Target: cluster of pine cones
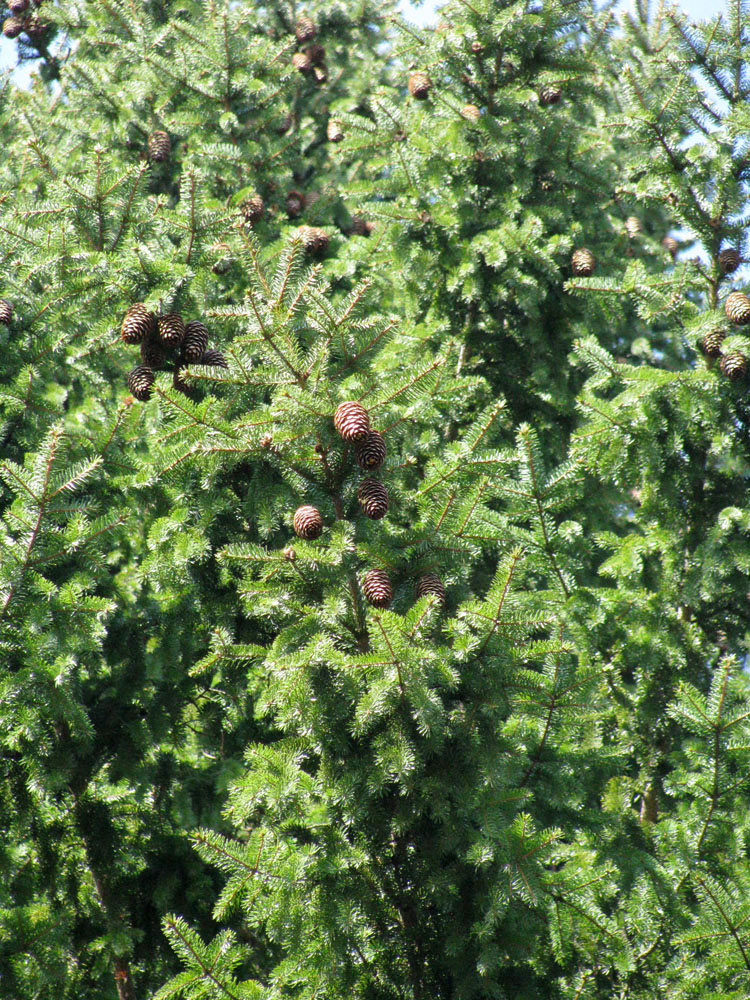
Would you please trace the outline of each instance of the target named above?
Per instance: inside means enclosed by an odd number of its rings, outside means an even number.
[[[739,381],[746,377],[747,371],[747,358],[739,351],[730,351],[724,353],[722,346],[727,334],[723,328],[716,328],[704,335],[700,341],[700,349],[710,359],[720,358],[719,365],[720,372],[731,381]],[[729,322],[737,326],[745,326],[750,324],[750,298],[742,292],[734,291],[728,295],[724,305],[725,314]],[[738,251],[732,248],[719,253],[719,263],[723,273],[732,273],[739,265],[741,261]]]
[[[353,445],[355,458],[360,468],[368,472],[373,472],[381,468],[386,458],[386,445],[382,434],[370,427],[369,414],[359,402],[350,401],[339,404],[334,414],[334,428],[344,442]],[[362,513],[370,519],[378,520],[384,517],[388,509],[388,494],[385,486],[379,479],[369,476],[361,481],[357,491],[357,498]],[[393,596],[392,584],[386,570],[372,569],[365,574],[362,581],[363,592],[370,605],[379,608],[388,608]],[[295,511],[293,524],[296,535],[305,540],[315,540],[321,536],[323,529],[323,520],[319,510],[312,505],[302,505]],[[415,591],[417,598],[434,594],[443,605],[446,599],[445,586],[436,574],[425,574],[418,580]],[[294,549],[288,549],[284,552],[289,560],[295,558]]]
[[[40,41],[43,37],[49,25],[42,22],[36,12],[30,12],[31,0],[8,0],[8,9],[11,16],[3,21],[2,34],[9,39],[16,39],[21,33],[25,33],[32,43]],[[34,7],[38,8],[41,4],[41,0],[34,0]]]
[[[136,303],[128,309],[121,327],[121,338],[125,343],[140,346],[141,364],[132,369],[128,376],[128,387],[133,396],[140,401],[146,401],[150,398],[155,378],[155,371],[163,368],[171,361],[173,368],[173,387],[186,395],[190,395],[190,389],[184,378],[185,367],[190,363],[227,368],[226,360],[220,352],[208,348],[208,330],[200,320],[193,320],[185,324],[180,313],[169,313],[158,317],[141,303]]]

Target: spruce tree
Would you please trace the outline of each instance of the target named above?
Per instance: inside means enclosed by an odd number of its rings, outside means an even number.
[[[729,16],[704,27],[641,3],[621,20],[585,1],[453,0],[433,31],[398,20],[390,3],[113,3],[50,7],[55,44],[36,48],[46,69],[29,93],[0,89],[0,126],[5,143],[0,204],[2,391],[0,582],[3,862],[0,996],[174,997],[561,998],[746,997],[750,988],[747,928],[748,599],[746,358],[745,207],[747,107],[746,4],[731,0]]]

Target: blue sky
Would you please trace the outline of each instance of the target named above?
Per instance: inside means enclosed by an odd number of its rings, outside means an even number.
[[[680,0],[678,5],[692,17],[696,19],[709,17],[725,9],[725,0]],[[427,0],[423,3],[418,5],[413,4],[406,0],[400,0],[403,10],[410,13],[414,20],[420,23],[429,23],[434,19],[436,7],[441,4],[443,0]],[[15,51],[16,43],[7,40],[0,35],[0,69],[4,68],[15,63]]]

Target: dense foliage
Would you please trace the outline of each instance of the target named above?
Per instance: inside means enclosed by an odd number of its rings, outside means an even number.
[[[628,16],[583,0],[449,0],[435,30],[402,22],[390,0],[241,1],[15,0],[4,29],[41,68],[26,92],[7,74],[0,88],[0,442],[0,996],[9,1000],[286,998],[596,1000],[747,998],[750,993],[750,688],[745,670],[750,622],[750,445],[745,228],[750,160],[750,3],[731,0],[726,16],[704,26],[642,0]]]

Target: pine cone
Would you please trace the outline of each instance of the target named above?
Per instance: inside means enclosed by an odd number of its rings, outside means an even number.
[[[151,161],[157,163],[163,163],[170,159],[171,151],[171,143],[169,135],[165,131],[157,130],[151,134],[148,140],[148,154]]]
[[[9,39],[14,39],[18,37],[24,29],[23,21],[16,17],[9,17],[3,23],[2,32],[5,37]]]
[[[578,248],[572,255],[571,262],[572,271],[575,276],[589,277],[594,273],[595,265],[595,260],[591,251],[585,248]]]
[[[141,303],[136,303],[127,310],[121,329],[121,339],[127,344],[137,344],[156,334],[156,317]]]
[[[154,369],[161,368],[166,359],[166,353],[164,348],[160,342],[154,336],[149,336],[141,342],[140,351],[141,361],[144,366]]]
[[[721,354],[721,346],[727,334],[721,329],[715,329],[704,335],[700,342],[700,348],[705,355],[711,358],[718,358]]]
[[[13,304],[7,300],[0,299],[0,324],[6,325],[6,326],[11,324],[13,317]]]
[[[734,248],[728,248],[721,251],[719,255],[719,264],[723,273],[727,274],[732,273],[737,270],[741,262],[740,253]]]
[[[631,216],[626,219],[624,226],[626,233],[629,239],[635,239],[642,231],[642,225],[639,219],[635,216]]]
[[[408,89],[410,94],[417,100],[423,100],[427,98],[432,87],[432,82],[429,76],[426,72],[419,71],[411,74],[408,80]]]
[[[304,52],[296,52],[292,58],[292,66],[300,72],[303,73],[308,73],[312,67],[312,62],[308,54]]]
[[[333,119],[328,121],[327,130],[327,138],[329,142],[335,143],[342,142],[344,135],[342,124],[339,120]]]
[[[44,36],[50,24],[42,22],[38,17],[33,17],[25,19],[23,27],[25,32],[31,41],[36,42],[40,41]]]
[[[29,0],[9,0],[8,7],[12,15],[17,16],[22,14],[29,8]]]
[[[314,506],[304,505],[298,508],[294,515],[293,524],[295,533],[301,538],[305,540],[315,540],[321,536],[323,529],[323,522],[321,514]]]
[[[750,298],[743,293],[739,292],[732,292],[728,297],[725,303],[725,312],[728,319],[733,323],[737,325],[745,325],[750,323]]]
[[[323,62],[322,64],[314,66],[312,71],[315,82],[320,85],[326,83],[328,79],[328,71],[326,66]]]
[[[308,16],[303,15],[298,18],[295,29],[296,39],[300,44],[311,40],[315,37],[316,31],[314,21]]]
[[[302,213],[305,207],[305,198],[303,194],[296,190],[291,190],[286,197],[286,211],[289,218],[296,218]]]
[[[475,104],[466,104],[462,109],[460,113],[463,118],[468,121],[474,123],[479,122],[481,115],[480,109]]]
[[[557,104],[561,100],[562,92],[560,88],[554,85],[545,85],[539,92],[539,102],[540,106],[545,107]]]
[[[379,480],[368,478],[362,481],[357,491],[357,498],[363,513],[370,519],[378,520],[386,515],[388,508],[388,496],[386,488]]]
[[[184,337],[182,341],[182,355],[187,362],[195,363],[200,362],[207,348],[209,334],[207,329],[201,321],[193,320],[186,324],[184,330]]]
[[[380,468],[384,463],[386,456],[386,445],[383,437],[377,430],[370,430],[363,439],[355,441],[355,454],[358,465],[365,470],[372,470]]]
[[[484,51],[484,45],[480,41],[476,40],[471,43],[471,50],[474,55],[481,55]]]
[[[357,214],[352,217],[352,222],[348,231],[349,235],[369,236],[372,230],[372,223],[365,219],[365,217]]]
[[[324,47],[318,44],[312,44],[305,49],[305,52],[313,66],[319,66],[323,64],[326,56],[326,51]]]
[[[158,334],[159,338],[164,345],[169,348],[175,348],[179,347],[183,340],[185,329],[182,317],[176,313],[171,313],[160,316],[157,321]]]
[[[257,193],[252,196],[243,202],[241,209],[245,222],[251,225],[257,224],[263,217],[265,208],[263,198]]]
[[[324,230],[317,227],[303,226],[297,229],[305,251],[310,254],[322,254],[327,251],[329,244],[329,239],[328,234]]]
[[[365,597],[370,605],[383,609],[389,606],[393,598],[392,584],[386,571],[374,569],[367,572],[362,580],[362,586]]]
[[[739,352],[735,351],[723,356],[720,363],[720,370],[723,375],[732,381],[738,381],[745,377],[747,369],[747,365],[745,357]]]
[[[341,403],[337,408],[334,415],[334,428],[344,441],[348,442],[366,439],[370,431],[369,415],[359,402],[350,401]]]
[[[445,588],[439,576],[431,572],[420,577],[415,586],[415,594],[417,599],[431,595],[438,597],[440,603],[444,605],[447,597]]]
[[[226,369],[228,369],[228,364],[223,354],[217,350],[213,349],[207,349],[200,358],[200,365],[219,367]]]
[[[128,387],[132,395],[139,401],[146,401],[151,397],[152,388],[155,378],[153,370],[149,367],[141,365],[136,367],[128,374]]]
[[[661,242],[662,247],[668,252],[674,260],[678,252],[679,246],[677,240],[670,236],[666,236]]]

